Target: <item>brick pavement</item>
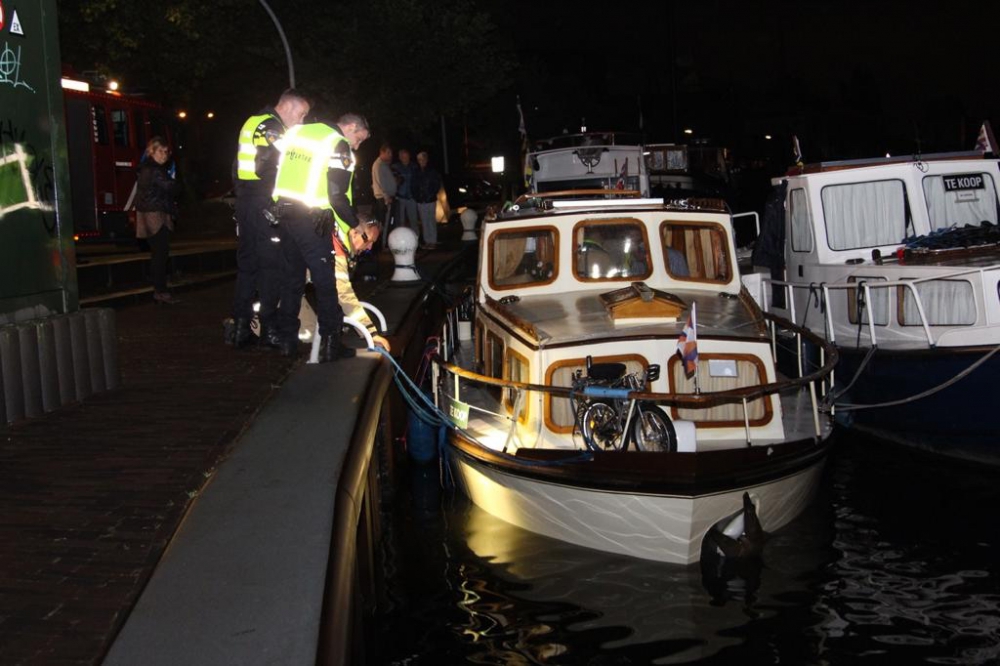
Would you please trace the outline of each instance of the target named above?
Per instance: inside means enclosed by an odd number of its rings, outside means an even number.
[[[0,660],[5,664],[99,664],[179,524],[192,497],[202,488],[237,437],[287,376],[294,364],[278,355],[260,351],[234,352],[222,345],[220,320],[228,312],[232,294],[231,281],[178,294],[184,301],[176,306],[137,305],[118,310],[117,321],[122,387],[44,417],[9,427],[0,427]]]

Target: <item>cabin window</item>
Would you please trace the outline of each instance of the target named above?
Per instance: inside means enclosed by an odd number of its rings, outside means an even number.
[[[577,278],[584,281],[611,280],[643,280],[652,274],[652,266],[649,256],[649,245],[644,223],[632,218],[585,220],[574,227],[574,272]]]
[[[812,227],[812,222],[805,190],[800,187],[791,191],[788,199],[789,205],[790,232],[792,250],[798,252],[811,252],[813,248]]]
[[[661,234],[667,270],[671,277],[681,280],[728,283],[733,275],[729,257],[729,233],[720,225],[715,223],[679,222],[665,221],[661,226]]]
[[[96,104],[91,106],[92,113],[94,136],[94,142],[99,145],[108,145],[107,121],[105,107]]]
[[[853,276],[848,278],[848,282],[855,283],[868,283],[871,309],[875,319],[875,325],[884,326],[889,325],[890,290],[884,287],[878,288],[875,283],[886,282],[885,277],[865,276]],[[869,324],[868,309],[865,305],[863,291],[860,292],[863,296],[859,299],[859,289],[851,288],[845,290],[847,295],[847,305],[848,319],[851,324],[856,324],[860,322],[865,325]]]
[[[559,433],[572,433],[575,423],[575,418],[568,398],[546,393],[544,398],[545,420],[546,425],[551,431]],[[573,376],[577,370],[585,370],[585,358],[578,358],[555,362],[546,371],[546,384],[557,386],[571,387]],[[638,355],[617,355],[609,356],[593,357],[593,363],[615,362],[625,364],[627,373],[644,372],[648,365],[646,359]]]
[[[474,325],[474,360],[476,372],[482,374],[485,364],[484,333],[484,329],[481,320],[477,319]]]
[[[995,184],[991,176],[985,173],[967,173],[959,174],[925,176],[922,182],[931,231],[969,225],[977,227],[987,222],[995,226],[998,222],[998,202]]]
[[[898,244],[906,237],[909,216],[904,183],[896,180],[825,186],[821,194],[828,244],[832,250],[846,250]]]
[[[123,109],[112,109],[111,114],[114,139],[115,146],[129,147],[129,124],[127,111]]]
[[[486,351],[485,366],[487,370],[487,375],[494,378],[503,378],[503,359],[504,345],[502,340],[498,335],[491,331],[487,331],[486,338]]]
[[[485,335],[485,343],[483,363],[484,374],[490,377],[499,379],[503,377],[503,367],[504,345],[502,339],[494,332],[486,330]],[[500,387],[494,386],[488,386],[486,389],[487,393],[495,400],[500,401],[503,393]]]
[[[142,119],[142,114],[139,109],[134,110],[132,115],[134,128],[136,133],[136,146],[145,147],[149,137],[145,136],[145,126]]]
[[[721,354],[700,354],[698,361],[698,387],[702,393],[723,391],[766,383],[766,376],[762,362],[754,356]],[[741,427],[745,426],[743,404],[740,400],[697,409],[671,407],[672,418],[694,421],[701,427]],[[675,353],[668,362],[671,392],[694,394],[695,390],[694,379],[686,377],[684,365]],[[770,395],[747,401],[747,418],[751,426],[761,426],[770,422],[772,415]],[[719,373],[714,377],[709,370],[709,360],[724,360],[735,362],[736,375],[732,376],[727,373]]]
[[[556,279],[558,272],[558,232],[552,227],[499,231],[490,236],[489,249],[489,278],[491,286],[496,289],[506,289],[527,286],[548,284]]]
[[[504,379],[516,382],[530,383],[529,370],[529,362],[524,356],[508,348],[505,362],[504,373]],[[503,392],[503,403],[507,410],[512,413],[514,408],[518,393],[515,389],[505,388]],[[527,392],[522,391],[522,409],[518,418],[522,422],[527,421],[528,407],[528,396]]]
[[[921,282],[915,285],[928,325],[947,325],[951,326],[974,325],[977,318],[975,297],[971,283],[964,280],[932,280],[925,282]],[[913,292],[909,287],[897,287],[899,291],[898,300],[899,306],[897,314],[900,325],[907,326],[922,326],[923,324]]]

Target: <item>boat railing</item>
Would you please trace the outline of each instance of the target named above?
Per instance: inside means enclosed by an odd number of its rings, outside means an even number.
[[[817,437],[822,437],[819,394],[825,395],[832,386],[833,372],[839,357],[835,347],[819,336],[781,317],[767,313],[761,313],[774,332],[779,328],[791,330],[794,334],[810,341],[821,349],[821,365],[807,374],[800,373],[798,377],[784,379],[773,382],[719,391],[686,393],[667,393],[620,389],[614,397],[621,400],[651,402],[688,409],[705,409],[725,404],[741,403],[747,444],[752,442],[748,403],[752,400],[779,393],[809,389],[814,429]],[[438,353],[433,356],[432,376],[435,405],[441,410],[441,388],[449,385],[453,386],[450,398],[460,402],[462,393],[460,380],[465,379],[478,384],[512,391],[515,396],[510,414],[499,413],[469,404],[469,409],[489,414],[509,422],[508,445],[512,440],[526,402],[525,395],[533,391],[563,398],[589,398],[594,394],[564,386],[528,383],[483,375],[452,363],[457,347],[457,315],[454,309],[447,317],[443,333],[438,342]],[[443,381],[442,372],[451,375],[451,382]]]
[[[767,285],[777,285],[783,289],[791,321],[799,322],[794,296],[795,290],[805,290],[813,293],[820,290],[825,334],[830,343],[836,343],[835,321],[833,315],[833,309],[829,307],[831,290],[860,290],[863,295],[863,301],[867,318],[867,332],[871,347],[878,345],[877,326],[872,307],[872,289],[905,289],[911,294],[928,348],[936,348],[939,338],[935,338],[931,326],[940,326],[929,322],[923,300],[918,290],[919,285],[931,282],[976,276],[968,281],[972,286],[977,313],[982,303],[985,321],[983,325],[989,326],[995,323],[986,305],[987,299],[987,272],[1000,270],[1000,263],[991,266],[968,268],[920,278],[876,282],[866,279],[848,283],[799,283],[776,280],[765,276],[762,280],[764,287],[761,291],[763,300],[762,309],[770,310],[770,290]],[[887,292],[889,310],[892,311],[893,291]],[[859,329],[864,325],[859,316],[857,325]],[[949,324],[948,329],[955,327]]]

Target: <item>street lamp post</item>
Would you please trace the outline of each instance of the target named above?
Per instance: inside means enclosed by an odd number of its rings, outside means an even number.
[[[265,0],[258,0],[272,20],[278,32],[284,47],[288,64],[290,88],[295,88],[295,78],[293,62],[289,45],[279,20]]]

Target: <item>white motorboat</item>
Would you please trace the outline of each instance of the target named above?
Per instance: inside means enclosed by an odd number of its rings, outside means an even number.
[[[1000,204],[997,197],[998,163],[978,152],[820,163],[793,168],[779,183],[771,216],[766,215],[754,262],[769,272],[757,294],[764,309],[807,327],[839,348],[841,361],[836,377],[844,393],[832,406],[853,426],[899,443],[971,461],[1000,464],[1000,453],[990,399],[1000,364]]]
[[[686,564],[699,560],[702,536],[717,520],[741,508],[744,491],[754,496],[764,530],[774,531],[797,516],[815,491],[829,447],[830,422],[817,409],[837,352],[814,334],[798,331],[827,352],[824,367],[800,377],[779,377],[773,357],[773,333],[789,324],[762,312],[739,280],[730,215],[721,201],[693,200],[671,203],[601,190],[568,198],[533,194],[483,223],[476,288],[467,302],[452,315],[472,320],[470,339],[462,343],[462,322],[450,321],[435,368],[435,400],[454,420],[445,451],[457,484],[483,510],[522,528],[584,546],[654,560]],[[697,358],[676,354],[682,331],[688,343],[697,342]]]

